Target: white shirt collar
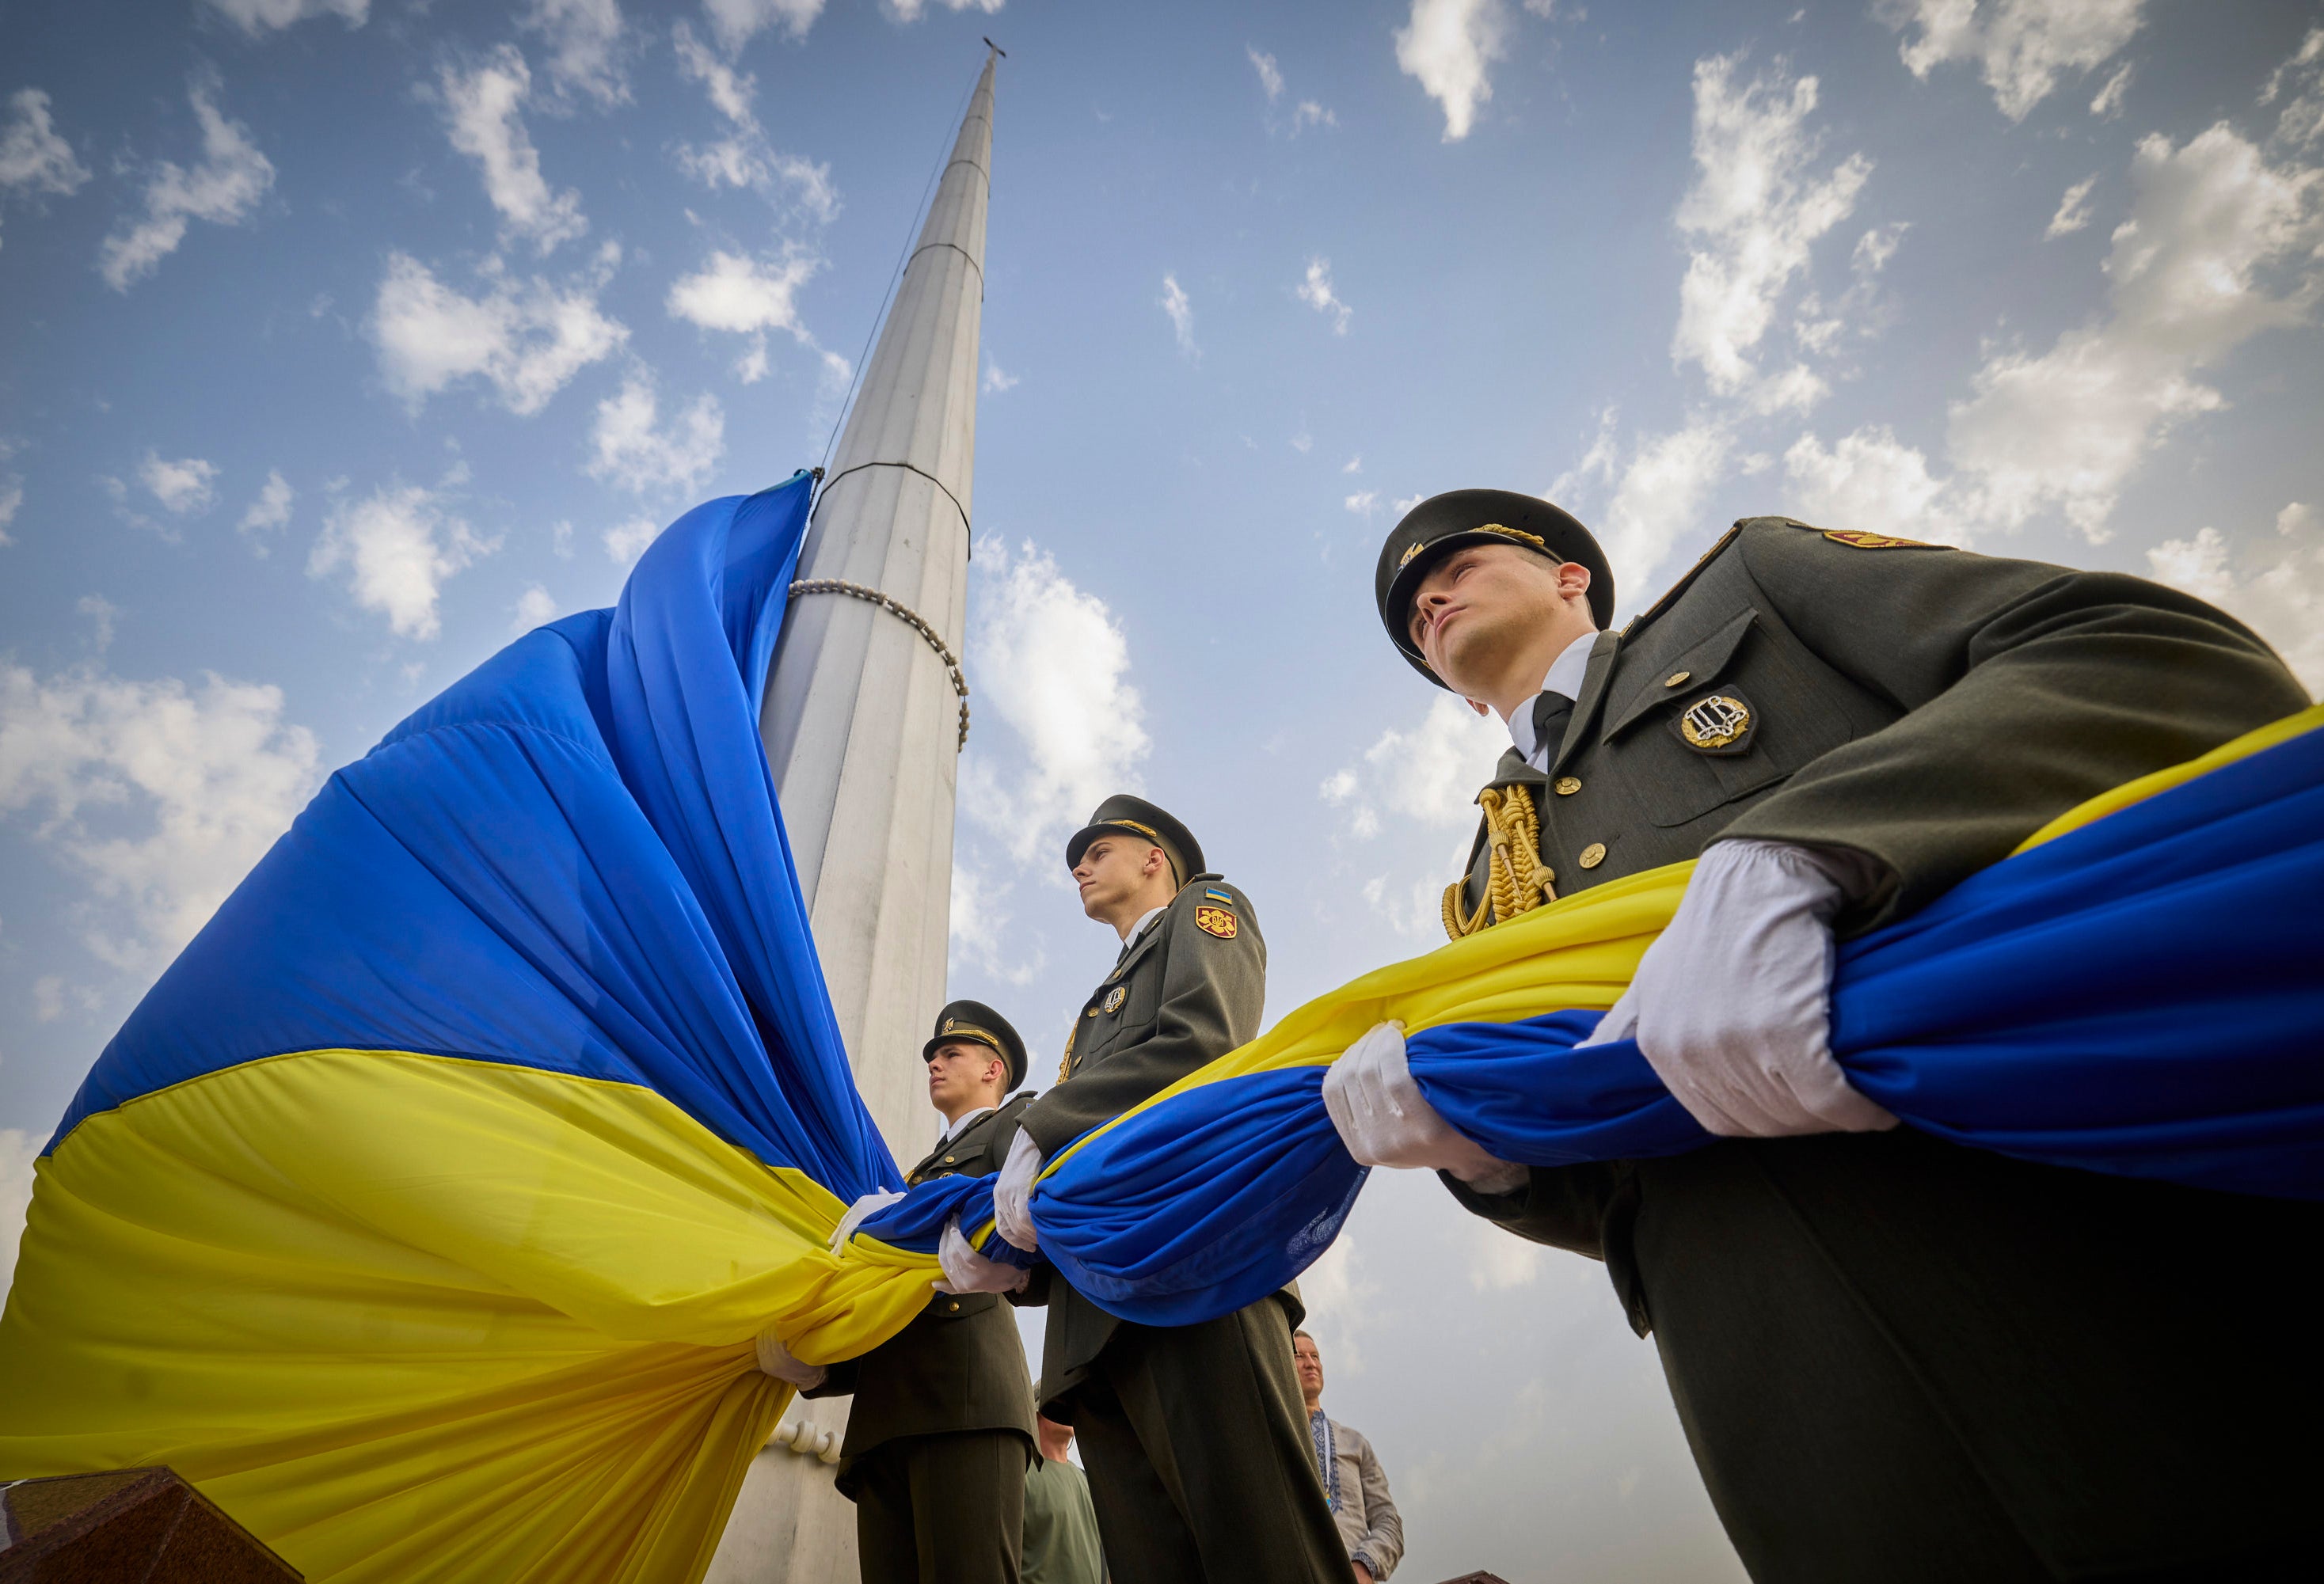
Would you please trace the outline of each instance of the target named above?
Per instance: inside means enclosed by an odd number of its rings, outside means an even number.
[[[951,1142],[968,1126],[982,1116],[996,1110],[997,1107],[986,1106],[970,1111],[946,1128],[939,1137],[939,1145]]]
[[[1594,631],[1574,639],[1548,668],[1540,691],[1559,694],[1570,700],[1577,700],[1584,682],[1591,656],[1600,634]],[[1522,757],[1532,762],[1541,755],[1545,745],[1535,742],[1530,698],[1506,722],[1513,742]]]
[[[1122,950],[1126,950],[1137,942],[1148,927],[1167,910],[1167,904],[1149,910],[1140,917],[1122,942]]]

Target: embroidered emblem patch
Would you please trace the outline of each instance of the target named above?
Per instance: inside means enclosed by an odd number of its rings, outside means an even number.
[[[1238,932],[1237,916],[1229,907],[1204,905],[1195,909],[1195,923],[1199,928],[1216,938],[1234,939]]]
[[[1206,888],[1204,894],[1206,899],[1231,906],[1235,900],[1231,894],[1214,888]]]
[[[1897,548],[1944,548],[1913,539],[1858,530],[1822,530],[1822,536],[1830,541],[1858,548],[1880,549]]]
[[[1117,985],[1108,992],[1102,1004],[1102,1011],[1110,1015],[1119,1010],[1125,1001],[1127,994],[1126,987]]]
[[[1683,741],[1694,751],[1715,756],[1729,756],[1747,752],[1757,724],[1757,713],[1738,692],[1728,691],[1708,695],[1690,704],[1674,723]]]

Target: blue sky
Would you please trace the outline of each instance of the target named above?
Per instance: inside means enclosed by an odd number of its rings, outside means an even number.
[[[1378,632],[1369,570],[1399,501],[1472,483],[1549,493],[1607,539],[1627,612],[1642,607],[1737,516],[1763,511],[2171,579],[2238,611],[2324,687],[2324,39],[2312,5],[2086,0],[1615,5],[1487,0],[1156,7],[834,0],[546,0],[503,8],[367,0],[166,0],[139,6],[2,3],[0,25],[0,1236],[12,1238],[36,1150],[93,1055],[159,970],[332,769],[528,625],[611,600],[644,539],[695,500],[768,483],[815,461],[991,34],[1010,52],[999,75],[967,667],[978,713],[963,769],[953,987],[1009,1010],[1046,1064],[1112,946],[1062,884],[1061,839],[1103,792],[1134,786],[1180,813],[1256,904],[1273,952],[1272,1011],[1429,944],[1497,734],[1414,677]],[[1559,1554],[1571,1578],[1735,1577],[1644,1345],[1628,1336],[1596,1267],[1492,1235],[1425,1182],[1379,1180],[1310,1288],[1341,1414],[1380,1442],[1413,1527],[1415,1579]]]

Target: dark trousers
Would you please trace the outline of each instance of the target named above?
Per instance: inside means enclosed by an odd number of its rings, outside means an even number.
[[[1641,1165],[1633,1244],[1673,1397],[1714,1504],[1747,1568],[1760,1581],[2181,1579],[2272,1577],[2275,1561],[2323,1556],[2324,1363],[2303,1294],[2324,1238],[2324,1209],[2033,1165],[1899,1133],[1727,1144]]]
[[[853,1462],[861,1575],[865,1584],[1016,1584],[1019,1572],[1028,1449],[1023,1436],[1003,1431],[973,1431],[899,1438],[881,1444]]]
[[[1120,1324],[1070,1399],[1112,1584],[1342,1584],[1351,1576],[1345,1548],[1324,1499],[1296,1380],[1285,1312],[1272,1296],[1223,1318],[1182,1328]]]

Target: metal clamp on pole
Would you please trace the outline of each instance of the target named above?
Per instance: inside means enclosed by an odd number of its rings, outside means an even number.
[[[964,748],[969,732],[969,688],[956,657],[927,622],[912,610],[877,589],[842,579],[820,578],[794,581],[788,587],[789,596],[816,594],[836,594],[874,603],[900,618],[918,631],[943,661],[960,703],[957,747]]]

